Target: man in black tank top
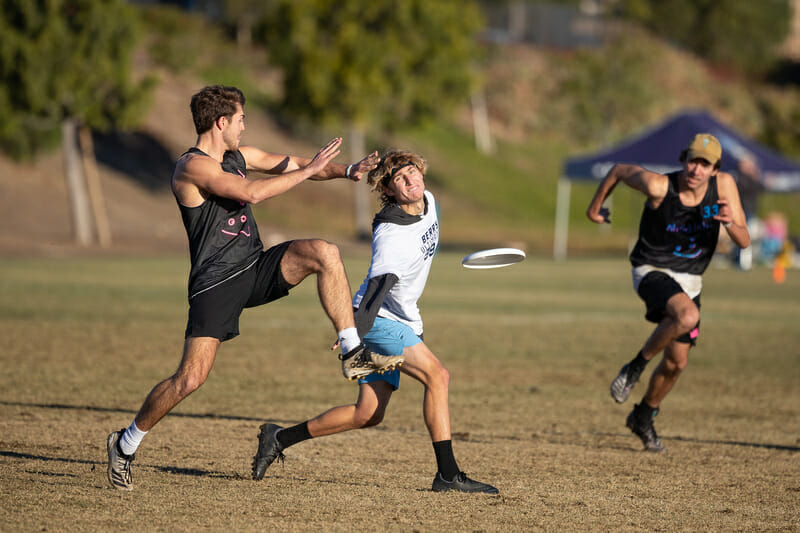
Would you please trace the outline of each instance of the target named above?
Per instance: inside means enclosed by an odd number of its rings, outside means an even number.
[[[320,301],[337,333],[343,374],[351,380],[360,373],[393,369],[403,361],[403,357],[374,354],[363,345],[355,327],[349,283],[337,247],[320,239],[287,241],[264,251],[250,205],[281,194],[304,181],[343,178],[358,181],[379,162],[376,152],[351,165],[332,163],[340,151],[341,137],[330,140],[312,159],[264,152],[251,146],[239,146],[244,128],[244,94],[234,87],[210,86],[192,96],[191,109],[198,138],[196,144],[179,158],[171,184],[189,239],[191,267],[188,288],[189,312],[182,360],[175,374],[156,385],[148,395],[131,425],[107,436],[108,478],[112,486],[121,490],[132,490],[131,463],[135,452],[145,434],[176,405],[204,382],[211,369],[220,344],[238,335],[239,317],[244,308],[259,306],[287,295],[290,289],[312,274],[316,275]],[[254,170],[268,175],[248,180],[247,170]]]
[[[646,450],[659,452],[665,449],[654,428],[653,421],[662,401],[672,388],[688,362],[688,354],[699,333],[699,313],[702,275],[708,266],[715,250],[721,224],[736,244],[744,249],[751,244],[736,184],[731,175],[720,171],[722,150],[718,141],[713,135],[702,133],[694,136],[680,155],[682,170],[666,175],[655,173],[636,165],[616,164],[600,184],[587,210],[588,219],[598,224],[610,223],[609,210],[602,205],[619,181],[643,193],[646,199],[640,223],[638,240],[630,256],[634,289],[646,305],[646,319],[658,325],[633,360],[623,366],[611,385],[611,395],[619,404],[626,400],[648,362],[663,350],[663,358],[651,377],[646,393],[626,419],[626,426],[642,440]]]

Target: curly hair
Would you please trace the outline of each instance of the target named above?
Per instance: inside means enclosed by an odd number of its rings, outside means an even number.
[[[427,162],[423,157],[413,152],[402,150],[392,150],[385,153],[382,157],[377,167],[369,172],[367,178],[367,182],[371,187],[371,191],[381,191],[380,201],[383,207],[397,202],[392,196],[388,196],[383,190],[383,187],[387,186],[389,181],[400,168],[410,165],[415,166],[420,172],[424,176],[427,170]]]
[[[196,131],[198,135],[210,130],[218,118],[223,117],[231,118],[236,111],[236,104],[245,105],[245,97],[241,90],[235,87],[215,85],[205,87],[191,98],[190,106]]]

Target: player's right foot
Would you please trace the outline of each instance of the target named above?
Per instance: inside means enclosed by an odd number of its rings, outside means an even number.
[[[499,490],[493,486],[473,480],[466,476],[465,472],[460,472],[452,481],[446,481],[438,471],[432,485],[432,491],[437,492],[454,491],[472,493],[499,494]]]
[[[113,487],[120,490],[131,491],[133,488],[131,470],[131,463],[134,459],[135,455],[125,455],[121,450],[119,446],[119,441],[126,428],[110,433],[107,440],[108,462],[108,477],[109,481]]]
[[[664,452],[666,449],[657,435],[653,423],[653,417],[648,420],[644,420],[636,416],[636,408],[628,416],[626,420],[626,426],[636,435],[642,440],[646,451],[657,452]],[[656,411],[653,416],[655,416]]]
[[[277,440],[276,435],[283,428],[276,424],[264,424],[260,426],[259,443],[256,455],[254,457],[252,467],[252,478],[255,480],[260,480],[264,477],[266,469],[277,459],[283,461],[284,457],[281,446]]]
[[[345,378],[352,381],[366,376],[375,372],[382,373],[396,368],[402,364],[404,360],[404,355],[388,356],[375,353],[362,344],[345,354],[340,354],[339,358],[342,362],[342,371]]]
[[[633,388],[640,378],[643,368],[635,368],[629,363],[622,367],[618,375],[613,381],[610,387],[611,396],[618,403],[623,403],[628,397]]]

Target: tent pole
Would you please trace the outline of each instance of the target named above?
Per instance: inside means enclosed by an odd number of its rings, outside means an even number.
[[[554,260],[559,262],[565,260],[567,256],[567,248],[568,230],[571,183],[567,178],[563,177],[558,182],[557,197],[556,214],[554,235],[553,256]]]

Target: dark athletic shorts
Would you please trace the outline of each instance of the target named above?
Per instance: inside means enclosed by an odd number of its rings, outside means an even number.
[[[673,296],[684,291],[678,282],[664,272],[652,271],[645,275],[638,286],[638,294],[646,305],[646,320],[651,322],[658,323],[666,316],[666,303]],[[679,342],[688,343],[694,346],[699,333],[700,320],[690,332],[683,335],[676,340]],[[700,310],[700,295],[698,294],[693,300]]]
[[[224,342],[239,335],[239,317],[244,308],[255,307],[278,299],[287,295],[292,287],[284,278],[280,270],[280,262],[291,242],[284,242],[262,252],[255,264],[240,274],[207,291],[198,294],[189,300],[190,307],[185,337],[212,337]]]

